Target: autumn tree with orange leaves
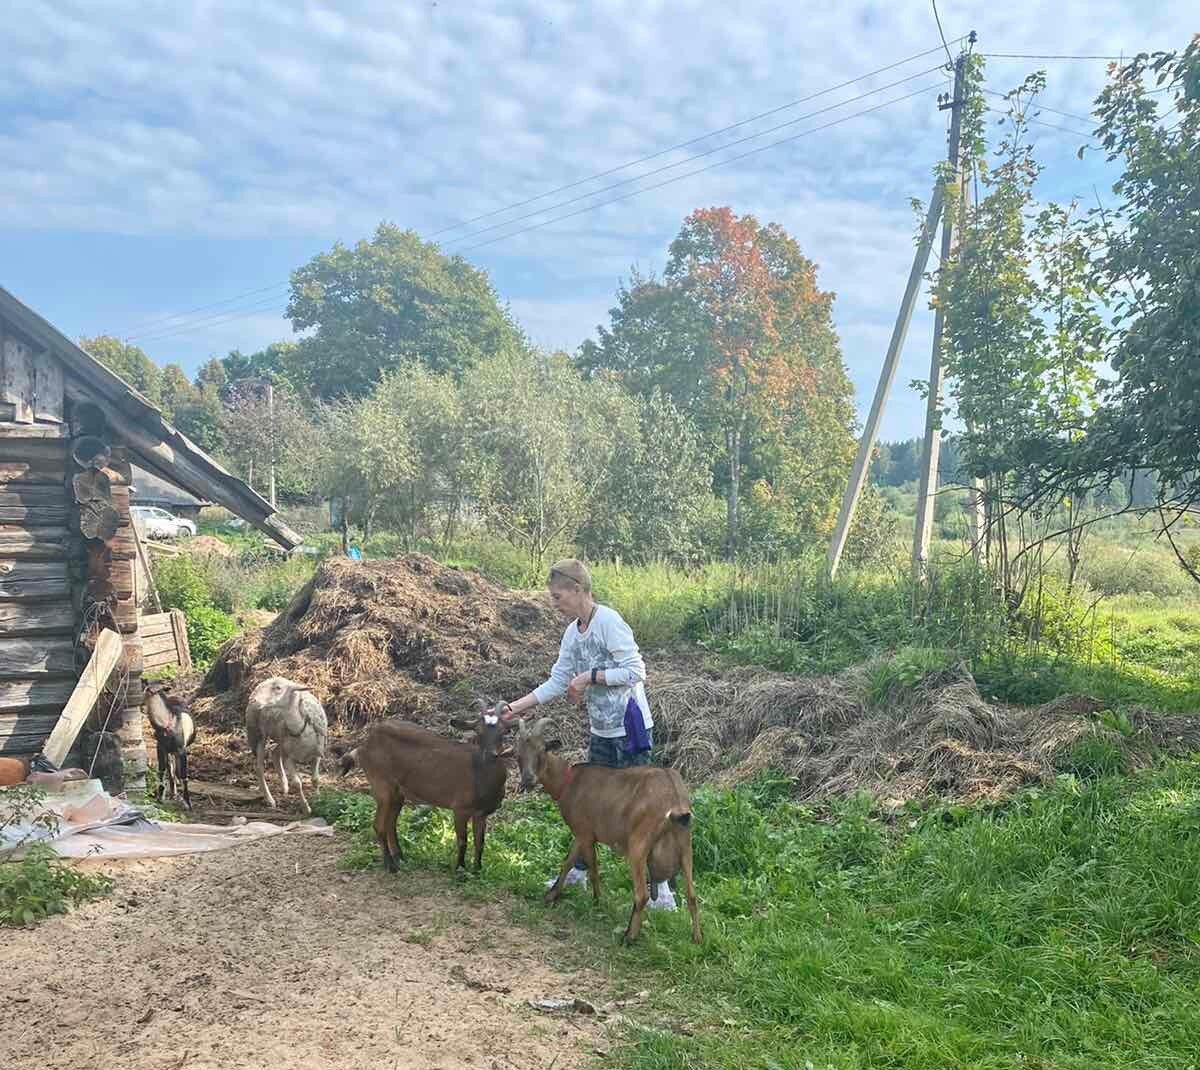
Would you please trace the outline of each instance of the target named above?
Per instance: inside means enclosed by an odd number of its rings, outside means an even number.
[[[616,371],[635,392],[662,391],[707,434],[715,456],[715,481],[726,498],[726,552],[735,556],[746,535],[760,547],[789,545],[826,534],[836,515],[836,501],[855,450],[853,396],[832,325],[832,294],[818,288],[815,264],[803,256],[797,243],[777,224],[760,225],[752,215],[736,217],[730,208],[699,209],[688,216],[672,245],[662,281],[637,275],[619,293],[610,328],[600,327],[598,340],[585,343],[578,356],[585,369]]]

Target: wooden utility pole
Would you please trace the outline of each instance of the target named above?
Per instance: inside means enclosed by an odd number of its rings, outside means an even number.
[[[969,537],[972,554],[977,563],[986,563],[986,521],[983,480],[975,475],[970,476],[968,512]],[[974,164],[963,172],[961,203],[964,221],[974,208]],[[974,427],[969,427],[969,431],[974,431]]]
[[[269,499],[272,508],[277,508],[276,493],[275,460],[276,442],[275,438],[274,399],[273,384],[269,379],[266,385],[268,409],[268,415],[270,446]]]
[[[940,182],[935,185],[922,231],[869,413],[864,428],[853,470],[843,499],[835,531],[827,555],[827,567],[831,578],[836,575],[860,495],[865,483],[885,404],[891,388],[942,211],[944,192]]]
[[[938,481],[938,466],[940,455],[940,417],[943,377],[941,355],[944,324],[944,310],[940,303],[936,306],[928,390],[922,464],[912,556],[914,580],[923,578],[927,564]],[[951,111],[948,145],[946,185],[956,182],[960,173],[960,139],[965,70],[968,57],[964,52],[956,61],[952,99],[939,105],[939,109]],[[949,263],[954,243],[953,213],[947,210],[943,221],[941,247],[941,262],[943,266]]]

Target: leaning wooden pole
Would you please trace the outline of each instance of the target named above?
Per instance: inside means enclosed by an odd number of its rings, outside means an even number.
[[[827,554],[828,571],[831,578],[836,575],[861,493],[866,480],[885,405],[891,389],[942,211],[944,193],[940,181],[935,186],[891,337],[871,407],[865,424],[856,459],[842,502],[837,524]]]
[[[928,559],[938,481],[938,467],[940,456],[940,421],[942,394],[942,342],[944,326],[944,309],[939,302],[936,307],[928,389],[926,418],[912,557],[914,579],[918,581],[924,577]],[[945,177],[945,184],[956,183],[960,172],[960,133],[967,54],[963,53],[956,62],[953,95],[949,105],[951,116],[948,144],[948,172]],[[954,242],[954,217],[950,209],[949,198],[943,197],[944,215],[941,244],[941,262],[943,266],[950,262]]]

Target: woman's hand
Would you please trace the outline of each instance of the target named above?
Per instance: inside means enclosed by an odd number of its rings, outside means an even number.
[[[567,698],[573,705],[580,706],[584,703],[586,691],[591,682],[589,671],[579,674],[572,679],[568,687]]]

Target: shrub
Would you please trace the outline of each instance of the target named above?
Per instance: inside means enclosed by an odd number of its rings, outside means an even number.
[[[187,612],[187,632],[192,659],[197,668],[204,669],[210,664],[220,647],[238,633],[238,626],[234,618],[224,611],[214,606],[201,603]]]
[[[154,561],[153,569],[155,582],[164,609],[179,609],[189,616],[194,608],[212,603],[212,590],[208,578],[192,556],[184,554],[173,558],[162,558]]]

